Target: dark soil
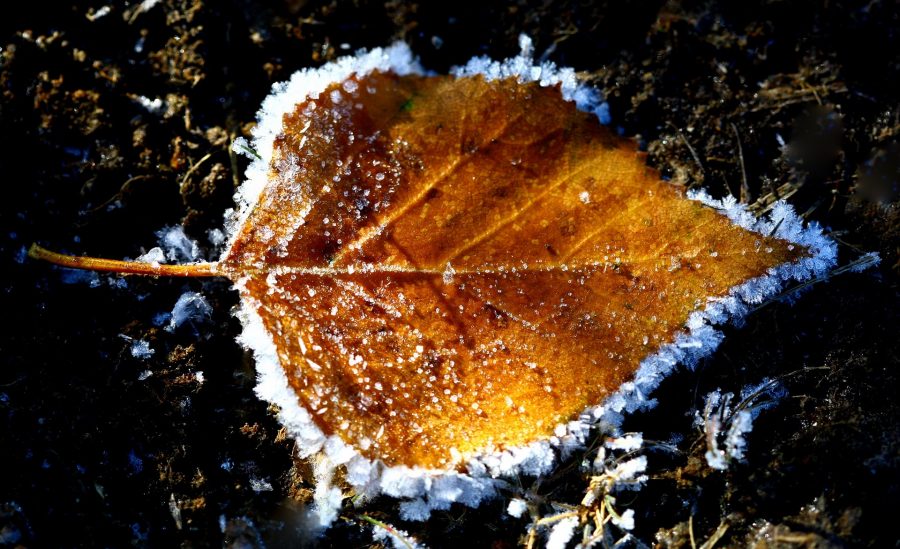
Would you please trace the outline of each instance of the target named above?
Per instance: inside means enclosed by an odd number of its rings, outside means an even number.
[[[396,524],[432,547],[511,547],[524,542],[528,520],[506,516],[503,502],[437,513],[428,523],[401,523],[389,498],[355,509],[349,501],[339,522],[321,538],[312,538],[299,521],[312,489],[308,465],[296,459],[267,405],[254,397],[254,364],[235,341],[240,325],[230,312],[238,298],[225,282],[73,275],[27,259],[24,252],[34,240],[59,251],[112,258],[135,257],[156,244],[155,230],[179,224],[214,258],[207,231],[218,228],[245,163],[229,152],[232,139],[246,134],[271,83],[359,48],[407,40],[426,66],[439,72],[478,53],[501,58],[517,53],[519,33],[532,35],[539,55],[582,72],[609,100],[614,126],[635,139],[673,184],[734,194],[760,211],[783,195],[806,217],[826,225],[841,245],[842,264],[869,250],[881,253],[880,267],[815,285],[792,304],[770,303],[728,334],[722,348],[695,371],[674,375],[657,392],[659,408],[629,418],[625,427],[650,439],[680,443],[648,449],[651,478],[642,492],[622,498],[636,513],[635,537],[647,545],[671,546],[898,547],[896,516],[900,503],[900,405],[898,401],[900,234],[898,191],[900,163],[900,13],[893,2],[474,2],[280,2],[164,0],[143,11],[141,2],[17,3],[0,16],[0,165],[6,196],[0,203],[0,306],[9,314],[0,345],[0,546],[276,546],[286,545],[365,546],[374,542],[363,515]],[[706,466],[706,442],[691,421],[705,394],[717,388],[735,392],[766,377],[781,379],[790,396],[762,414],[748,440],[748,459],[721,473]],[[579,502],[587,484],[576,458],[552,479],[520,479],[546,502]],[[201,292],[212,306],[211,318],[169,332],[153,321],[187,289]],[[133,357],[129,338],[147,340],[156,353],[145,359]],[[162,100],[156,112],[141,105],[141,98]]]

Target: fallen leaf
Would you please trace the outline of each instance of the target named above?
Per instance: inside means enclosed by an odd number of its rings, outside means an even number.
[[[333,520],[342,497],[328,487],[334,465],[347,464],[346,481],[363,494],[416,498],[400,509],[404,518],[425,518],[430,510],[458,502],[473,506],[495,492],[492,476],[522,472],[539,475],[551,465],[549,443],[582,442],[589,425],[635,408],[677,362],[691,363],[712,351],[721,336],[709,325],[746,314],[748,305],[775,294],[785,280],[822,276],[834,263],[834,245],[815,228],[806,229],[786,204],[775,205],[771,221],[757,220],[731,200],[717,202],[702,194],[688,200],[679,188],[662,181],[630,141],[617,137],[589,112],[591,92],[576,86],[572,70],[533,65],[528,54],[499,63],[477,57],[454,76],[418,75],[408,48],[398,45],[299,73],[266,101],[250,154],[256,158],[239,193],[229,246],[218,263],[179,265],[146,264],[64,256],[35,247],[30,254],[67,266],[146,274],[230,277],[242,296],[243,343],[256,351],[260,395],[283,408],[280,416],[305,456],[322,450],[330,466],[322,468],[316,495],[323,525]]]
[[[479,453],[517,446],[554,435],[554,428],[601,401],[634,375],[641,359],[672,340],[694,310],[747,279],[763,275],[770,267],[799,258],[804,251],[781,240],[748,232],[664,182],[629,141],[617,137],[551,88],[510,78],[488,82],[482,77],[422,76],[375,72],[331,85],[316,98],[301,102],[284,120],[284,132],[275,139],[270,181],[218,268],[239,283],[243,298],[254,307],[275,343],[279,360],[298,399],[326,435],[336,434],[367,457],[391,464],[445,469]]]

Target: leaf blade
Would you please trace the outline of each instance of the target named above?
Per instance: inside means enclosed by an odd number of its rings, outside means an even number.
[[[803,254],[802,250],[733,226],[727,219],[683,197],[648,168],[631,146],[561,99],[557,90],[509,80],[487,82],[480,78],[406,77],[375,73],[333,86],[285,117],[286,132],[276,143],[270,185],[221,263],[239,282],[243,297],[254,305],[278,347],[279,359],[299,400],[326,434],[336,434],[364,455],[391,464],[451,469],[470,456],[553,436],[555,426],[597,403],[633,376],[641,359],[675,338],[690,313],[744,281]],[[415,96],[414,109],[403,108]]]

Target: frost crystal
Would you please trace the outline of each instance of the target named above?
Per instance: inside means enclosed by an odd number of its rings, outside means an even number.
[[[28,256],[28,252],[26,246],[21,246],[14,256],[14,261],[19,264],[23,264]]]
[[[168,260],[174,262],[191,262],[201,260],[198,243],[185,235],[183,227],[179,226],[173,226],[161,230],[156,233],[161,247],[165,252],[165,255]]]
[[[86,14],[86,16],[90,21],[94,21],[99,19],[107,15],[111,12],[112,8],[109,4],[98,9],[92,14]]]
[[[878,266],[881,262],[880,255],[876,252],[868,252],[856,260],[850,270],[852,272],[856,273],[861,272],[871,267]]]
[[[223,231],[217,228],[215,229],[210,229],[207,234],[208,239],[210,243],[214,246],[218,247],[223,245],[226,241],[226,237]]]
[[[516,518],[520,518],[527,509],[527,505],[524,499],[517,498],[513,498],[509,503],[507,507],[507,513],[511,516]]]
[[[140,9],[145,12],[148,11],[157,5],[162,0],[144,0],[141,2]]]
[[[647,456],[642,456],[618,464],[612,473],[612,476],[620,480],[625,481],[634,480],[638,479],[638,473],[644,472],[647,467]]]
[[[332,486],[332,482],[335,465],[326,458],[322,458],[314,467],[314,474],[316,482],[316,486],[313,497],[313,517],[318,527],[324,528],[329,526],[337,517],[343,501],[344,497],[340,489]]]
[[[131,353],[133,357],[143,359],[147,359],[155,353],[155,350],[150,347],[148,342],[143,340],[135,340],[132,344],[131,349]]]
[[[551,530],[547,540],[546,549],[564,549],[572,538],[576,527],[578,524],[578,519],[575,517],[569,517],[559,521]]]
[[[182,325],[186,322],[196,323],[210,318],[212,314],[212,309],[204,297],[200,294],[196,292],[186,292],[180,296],[172,310],[170,318],[166,330],[173,331]]]
[[[731,463],[744,461],[747,444],[745,436],[752,430],[753,422],[763,410],[773,407],[779,401],[786,396],[786,391],[779,383],[764,379],[761,383],[745,387],[741,392],[741,401],[732,408],[733,393],[721,393],[719,389],[707,394],[703,415],[697,414],[695,424],[704,428],[708,445],[705,457],[709,466],[718,470],[726,470]]]
[[[159,98],[151,99],[145,96],[139,96],[134,100],[138,103],[149,112],[153,114],[159,114],[163,112],[165,106],[165,102]]]
[[[617,526],[625,530],[633,530],[635,526],[634,516],[635,512],[631,509],[626,509],[622,514],[618,516],[612,515],[612,522]]]
[[[144,254],[139,256],[134,260],[141,262],[155,264],[161,264],[166,262],[166,256],[164,251],[159,247],[154,247]]]
[[[268,480],[253,477],[249,478],[250,484],[252,490],[257,493],[262,492],[272,491],[273,487]]]
[[[606,441],[605,446],[612,450],[616,450],[631,451],[639,449],[643,443],[643,439],[641,433],[631,434],[612,439]]]

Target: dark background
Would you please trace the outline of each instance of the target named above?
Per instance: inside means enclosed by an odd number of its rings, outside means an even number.
[[[898,184],[900,113],[898,10],[893,2],[778,1],[758,2],[351,2],[163,0],[144,11],[140,2],[16,3],[0,15],[0,309],[6,313],[0,353],[0,546],[261,545],[303,544],[360,548],[373,542],[363,515],[396,524],[432,547],[511,547],[523,542],[529,520],[505,516],[503,501],[438,513],[427,523],[402,524],[389,498],[355,508],[350,503],[325,537],[312,539],[297,520],[312,493],[308,464],[296,459],[270,410],[253,395],[254,364],[234,341],[240,326],[230,313],[238,298],[226,282],[79,276],[28,260],[23,254],[33,240],[59,251],[116,258],[134,257],[156,245],[155,231],[179,223],[214,258],[207,232],[219,226],[246,163],[228,150],[234,137],[246,134],[272,83],[356,49],[406,40],[428,68],[440,72],[479,53],[500,59],[517,53],[520,32],[533,36],[537,55],[574,68],[607,96],[614,126],[650,153],[647,160],[676,185],[707,188],[713,195],[734,194],[761,212],[773,196],[787,196],[798,212],[829,227],[845,264],[866,251],[879,251],[883,264],[862,274],[846,274],[816,285],[791,305],[771,303],[728,334],[720,350],[693,372],[674,374],[655,394],[661,406],[628,419],[626,429],[644,432],[647,440],[681,442],[649,448],[650,480],[642,492],[621,498],[621,506],[636,509],[636,537],[651,546],[696,547],[713,538],[719,546],[896,547],[900,443],[898,427]],[[790,396],[760,417],[749,439],[748,461],[725,472],[712,471],[703,458],[705,442],[691,419],[711,389],[734,391],[767,377],[780,377]],[[574,459],[546,480],[519,479],[542,498],[541,513],[552,514],[552,502],[579,502],[587,484]],[[210,317],[168,332],[153,322],[186,290],[201,291],[213,308]],[[130,338],[147,340],[156,353],[146,359],[132,357]],[[139,104],[140,96],[165,102],[156,114]]]

